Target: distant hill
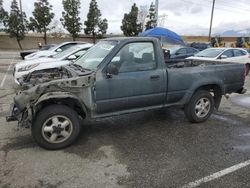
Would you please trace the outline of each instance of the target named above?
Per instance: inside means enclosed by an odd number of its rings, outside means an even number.
[[[250,28],[243,30],[228,30],[221,33],[214,34],[217,35],[227,37],[244,37],[242,36],[250,37]]]

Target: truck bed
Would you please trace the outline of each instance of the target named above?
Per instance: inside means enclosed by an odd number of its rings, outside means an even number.
[[[199,60],[183,59],[174,59],[172,60],[166,60],[165,63],[168,69],[175,68],[193,67],[200,66],[219,65],[234,64],[236,64],[236,63],[220,61],[209,61]]]
[[[239,90],[243,87],[244,81],[244,65],[230,62],[207,61],[201,60],[189,60],[187,59],[183,60],[179,59],[177,60],[172,60],[165,62],[167,75],[167,99],[168,103],[174,103],[179,102],[181,103],[185,101],[188,93],[193,93],[198,88],[202,86],[214,84],[219,86],[223,94],[235,92]]]

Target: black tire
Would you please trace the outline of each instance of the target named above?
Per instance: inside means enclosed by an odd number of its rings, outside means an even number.
[[[250,63],[247,63],[245,66],[245,76],[248,76],[249,75],[250,67]]]
[[[189,102],[184,106],[184,110],[186,117],[190,122],[195,123],[200,123],[205,121],[210,117],[214,110],[214,101],[213,97],[210,93],[210,92],[205,90],[201,90],[194,93],[194,94]],[[207,101],[204,105],[200,104],[203,103],[200,101]],[[200,111],[201,111],[205,112],[202,114],[201,112],[200,116],[198,115]],[[198,105],[200,109],[196,109]],[[209,104],[209,109],[208,106],[208,102]],[[206,106],[208,107],[205,107]]]
[[[66,106],[62,105],[51,105],[49,106],[48,106],[43,109],[37,114],[32,126],[32,135],[37,144],[41,147],[50,150],[55,150],[64,148],[70,145],[78,138],[80,131],[80,123],[78,115],[74,110]],[[53,134],[57,135],[55,139],[59,138],[57,142],[54,138],[52,139]],[[53,129],[48,132],[45,131],[46,127],[48,129]],[[64,136],[61,134],[66,132],[68,136]],[[57,124],[53,123],[56,118],[57,120]],[[63,123],[67,124],[68,121],[68,125],[64,127]],[[60,121],[65,120],[62,122]],[[47,125],[50,124],[52,125]]]

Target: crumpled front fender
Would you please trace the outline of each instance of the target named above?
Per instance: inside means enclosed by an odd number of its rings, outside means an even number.
[[[52,101],[50,100],[57,101],[61,101],[65,99],[71,99],[75,101],[80,108],[81,106],[82,111],[86,114],[88,113],[87,109],[83,102],[81,99],[69,92],[51,92],[43,95],[39,98],[33,106],[33,111],[37,111],[38,106],[43,103],[47,101]]]

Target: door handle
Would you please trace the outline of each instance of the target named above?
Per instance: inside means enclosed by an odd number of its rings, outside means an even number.
[[[160,76],[158,75],[154,75],[150,76],[151,81],[152,80],[156,80],[160,78]]]

